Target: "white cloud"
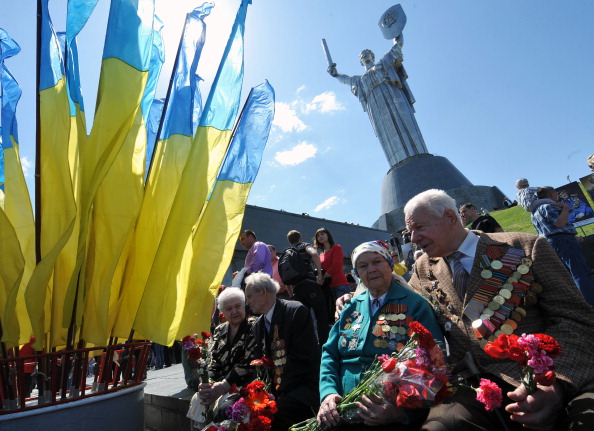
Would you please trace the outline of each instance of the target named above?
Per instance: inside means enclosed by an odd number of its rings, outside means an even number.
[[[312,99],[311,103],[306,104],[304,111],[306,113],[313,111],[315,111],[323,113],[343,110],[346,108],[338,101],[337,101],[335,93],[331,91],[322,93],[316,96]]]
[[[304,90],[306,88],[305,85],[301,85],[301,86],[297,88],[296,92],[297,94]]]
[[[27,157],[22,157],[21,160],[21,164],[23,171],[24,176],[27,177],[29,176],[32,166],[32,164],[28,159]]]
[[[275,160],[282,165],[297,165],[301,163],[310,158],[314,158],[318,150],[315,146],[304,141],[303,141],[291,149],[286,151],[277,152],[275,155]]]
[[[273,124],[281,128],[283,132],[301,131],[306,129],[307,127],[297,115],[296,111],[288,104],[281,102],[277,102],[275,105],[275,114]]]
[[[320,204],[315,207],[314,212],[319,212],[322,210],[328,209],[336,205],[342,201],[338,196],[332,196]]]

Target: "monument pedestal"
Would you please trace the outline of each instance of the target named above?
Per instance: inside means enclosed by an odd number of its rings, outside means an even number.
[[[475,186],[445,157],[428,154],[420,154],[404,160],[393,166],[386,175],[382,183],[381,214],[380,218],[374,223],[373,227],[391,232],[397,232],[406,228],[403,210],[407,202],[417,194],[430,189],[440,189],[446,192],[460,205],[466,202],[472,202],[478,210],[484,208],[490,211],[502,207],[504,195],[497,187],[485,186]]]

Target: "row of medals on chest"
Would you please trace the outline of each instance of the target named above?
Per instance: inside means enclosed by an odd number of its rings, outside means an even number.
[[[396,347],[396,341],[391,339],[390,341],[383,338],[400,338],[406,336],[407,330],[404,325],[406,321],[406,315],[403,313],[385,313],[379,315],[375,325],[374,326],[372,332],[377,337],[372,344],[377,348],[385,348],[392,347],[390,344],[394,345],[393,351]],[[357,331],[361,328],[361,324],[363,316],[357,313],[354,322],[352,318],[347,318],[344,330],[352,330],[354,333],[353,338],[357,337]]]
[[[520,281],[524,275],[529,274],[532,261],[530,258],[524,257],[516,268],[507,279],[498,292],[493,292],[494,294],[481,312],[479,319],[472,321],[473,328],[477,330],[485,325],[490,323],[490,319],[496,312],[507,300],[511,298],[514,287],[512,283],[516,283]],[[481,339],[481,344],[485,344],[489,341],[495,340],[499,335],[504,334],[510,335],[517,328],[517,324],[526,316],[526,310],[518,305],[513,308],[508,319],[497,329],[491,324],[490,328],[494,331],[485,339]],[[533,281],[530,285],[530,290],[525,292],[522,299],[525,305],[534,305],[537,301],[537,296],[542,290],[542,286]],[[437,298],[441,303],[445,303],[448,311],[452,312],[452,307],[447,300],[447,296],[442,290],[438,288],[438,280],[432,280],[432,287],[436,293]],[[444,316],[449,320],[445,323],[446,332],[450,330],[452,325],[458,323],[459,317],[453,314]],[[503,263],[497,259],[490,262],[490,268],[497,271],[503,268]],[[483,269],[481,272],[481,277],[486,280],[492,278],[494,273],[489,269]],[[434,307],[438,313],[439,311],[438,307],[434,303]],[[480,334],[475,331],[477,336]],[[432,290],[427,288],[428,291]]]

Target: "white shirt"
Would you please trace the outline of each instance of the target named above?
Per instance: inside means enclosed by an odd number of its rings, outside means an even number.
[[[370,303],[371,313],[372,315],[376,313],[378,309],[382,306],[384,301],[387,294],[387,292],[382,295],[382,296],[378,298],[374,298],[370,292]],[[374,307],[373,302],[374,299],[378,299],[379,301],[379,306]]]
[[[472,270],[472,266],[476,255],[476,251],[479,239],[479,237],[472,233],[467,230],[467,234],[466,237],[459,247],[457,251],[459,251],[465,255],[460,261],[467,273],[470,274]],[[453,263],[451,260],[449,263],[452,273],[454,272]]]

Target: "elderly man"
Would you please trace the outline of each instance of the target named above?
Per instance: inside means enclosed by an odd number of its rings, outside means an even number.
[[[488,214],[483,215],[477,212],[475,206],[471,203],[465,203],[460,207],[459,211],[462,221],[466,225],[471,224],[470,228],[474,230],[479,230],[488,233],[503,232],[504,230],[494,218]]]
[[[255,357],[259,358],[265,356],[273,359],[274,365],[271,371],[272,391],[276,398],[278,411],[272,424],[272,431],[287,430],[290,426],[314,415],[319,406],[318,380],[320,363],[320,352],[310,310],[300,303],[277,298],[278,283],[265,273],[255,273],[246,278],[246,300],[253,313],[260,315],[253,328],[256,345]]]
[[[574,285],[570,274],[544,238],[522,233],[487,233],[466,230],[460,220],[454,200],[443,191],[429,190],[414,197],[404,206],[405,220],[413,241],[426,253],[417,260],[410,283],[416,291],[424,295],[431,301],[446,332],[453,363],[464,364],[463,358],[472,354],[482,376],[496,381],[503,388],[505,412],[500,417],[511,430],[527,428],[557,430],[594,430],[594,357],[590,348],[594,335],[594,313]],[[530,334],[545,333],[557,339],[563,350],[563,355],[555,359],[556,382],[551,386],[541,386],[530,396],[520,381],[520,368],[514,361],[491,358],[483,350],[483,345],[500,333]],[[486,411],[476,400],[474,391],[462,387],[451,400],[432,409],[421,430],[504,430],[496,415]]]

